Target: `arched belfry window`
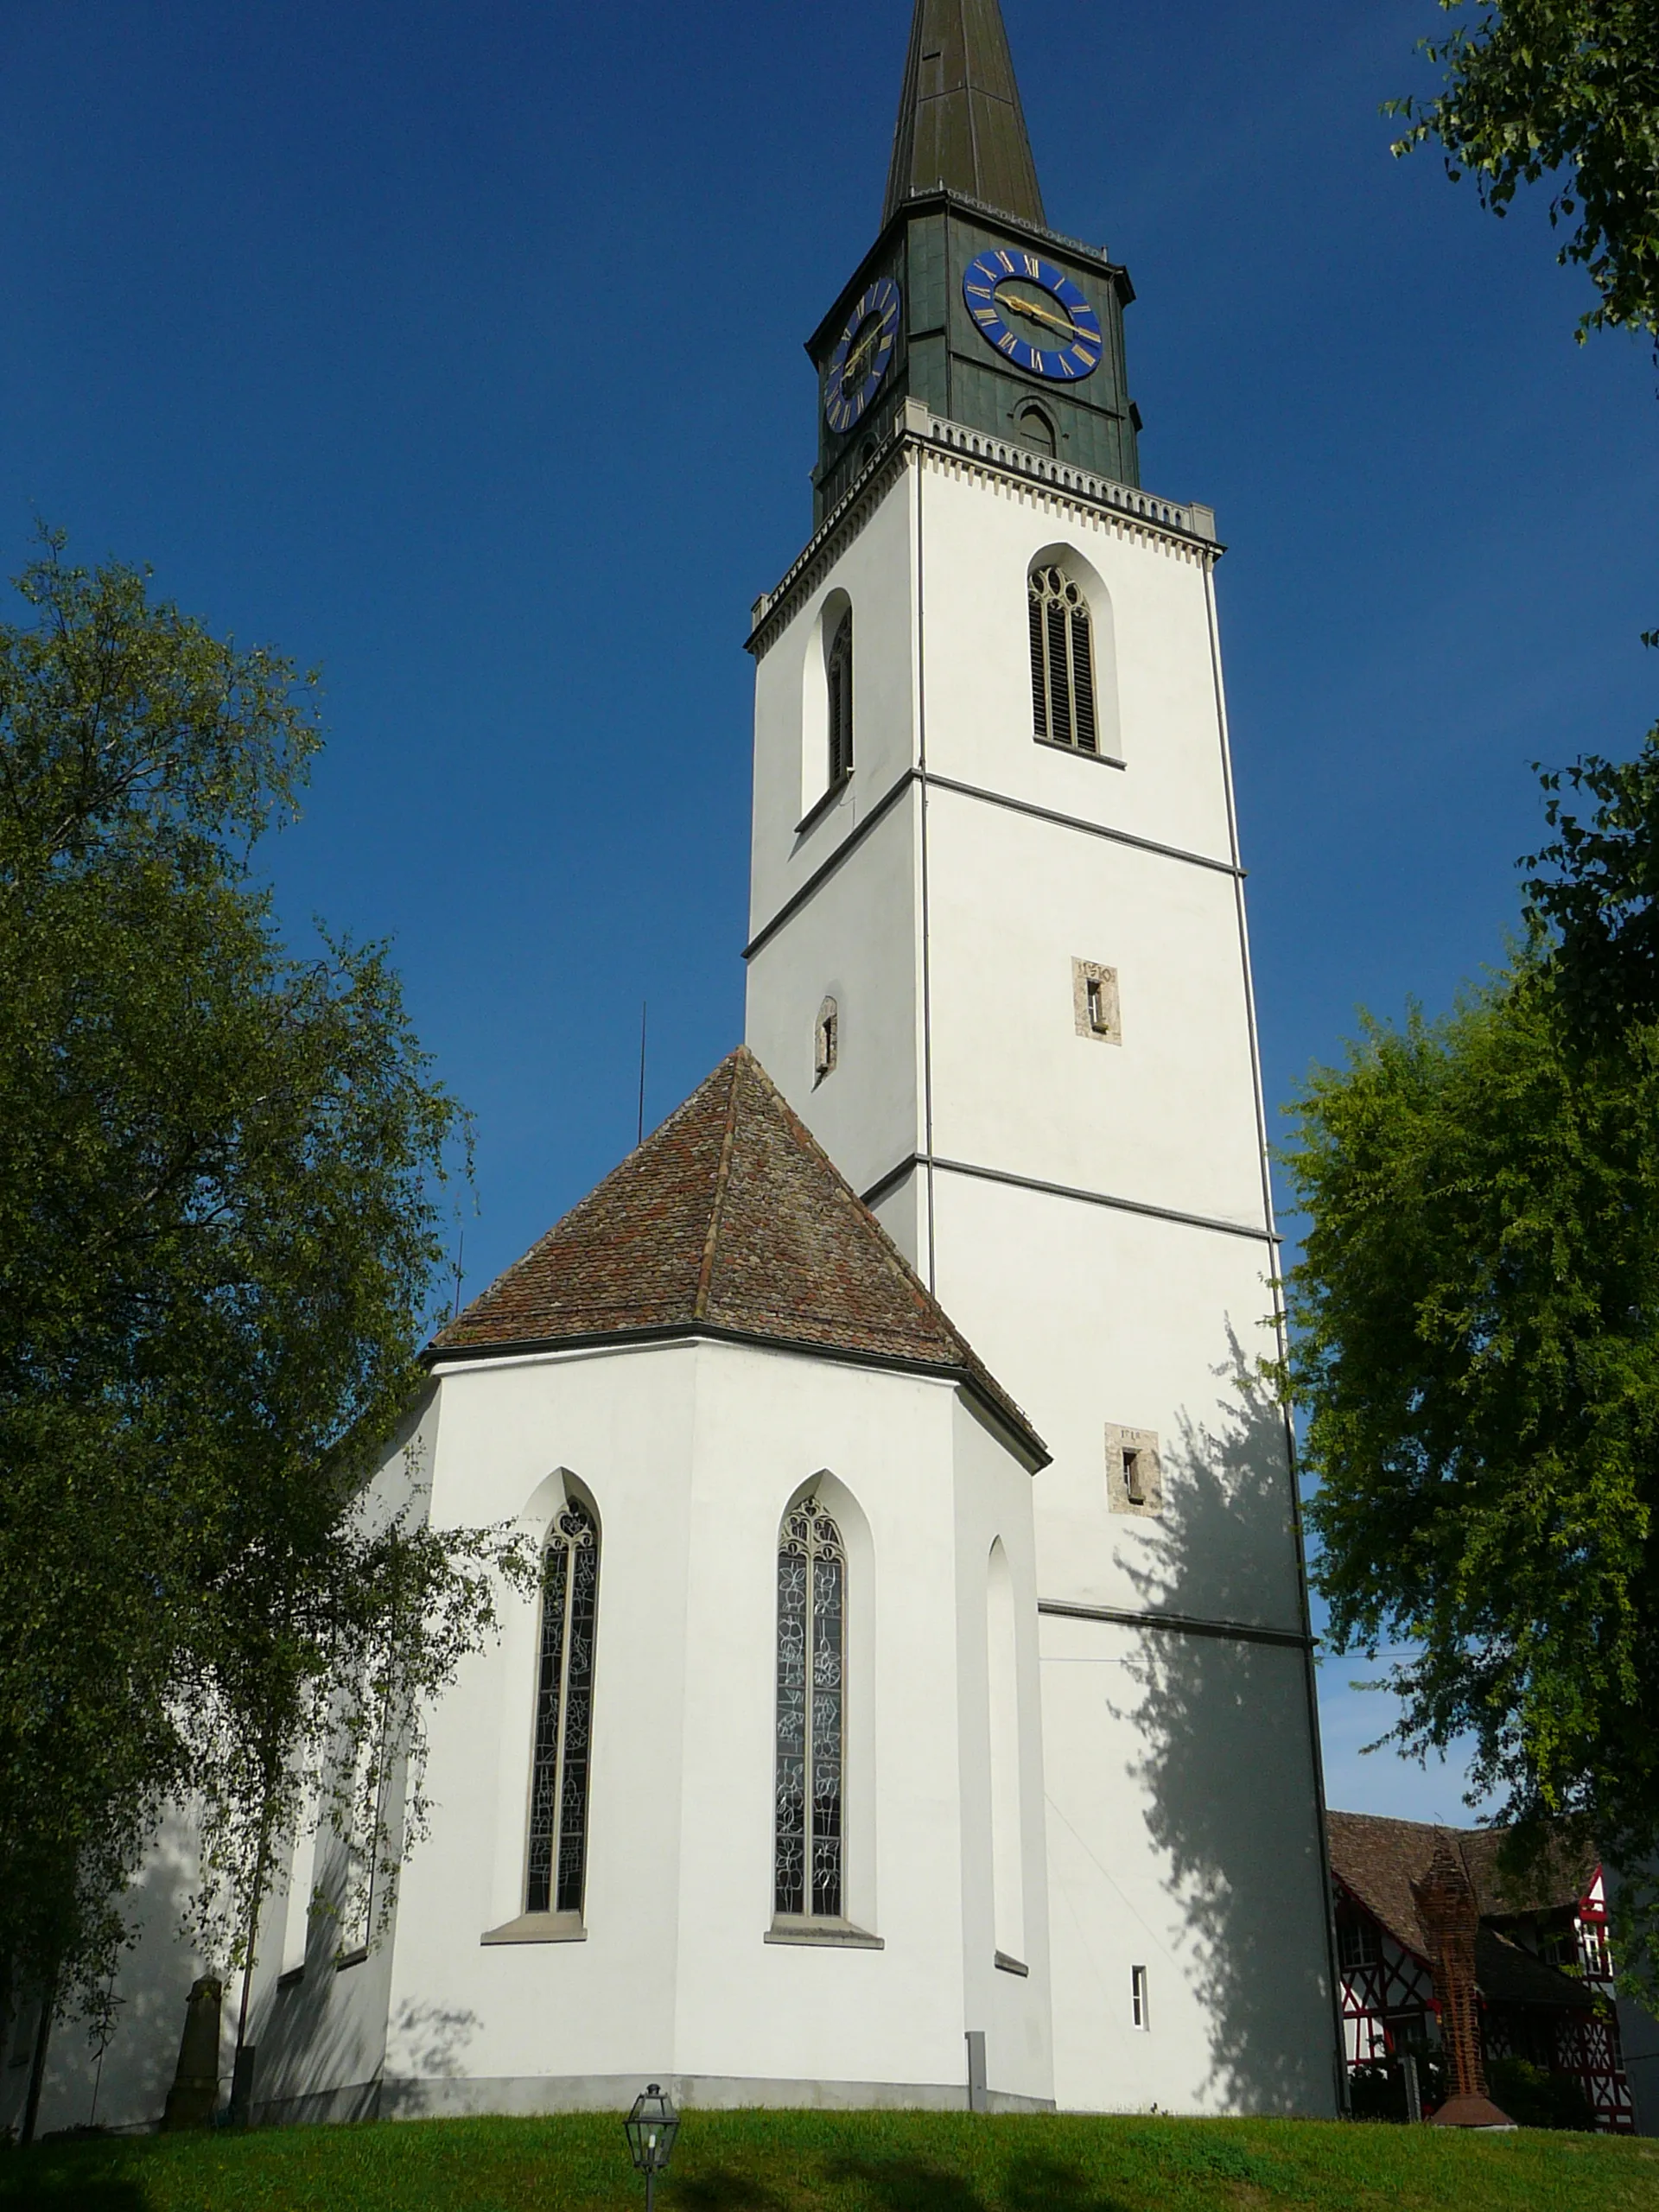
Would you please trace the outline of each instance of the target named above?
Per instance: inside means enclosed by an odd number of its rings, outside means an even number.
[[[791,1510],[782,1526],[778,1560],[778,1586],[774,1910],[779,1915],[839,1918],[842,1915],[845,1624],[845,1549],[836,1524],[817,1500],[810,1497]]]
[[[1027,404],[1020,409],[1016,419],[1016,425],[1020,442],[1029,449],[1047,456],[1054,456],[1058,451],[1054,425],[1042,409],[1033,404]]]
[[[1034,734],[1039,739],[1094,754],[1099,751],[1091,620],[1088,603],[1078,584],[1057,565],[1034,567],[1028,578],[1028,613]]]
[[[574,1497],[556,1515],[544,1552],[539,1667],[531,1806],[525,1912],[581,1914],[585,1881],[598,1563],[598,1534],[592,1515]]]
[[[853,764],[853,636],[851,608],[846,608],[836,629],[826,661],[828,694],[829,780],[832,786],[851,772]]]

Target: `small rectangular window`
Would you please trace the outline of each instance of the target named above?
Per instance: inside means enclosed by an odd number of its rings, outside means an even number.
[[[1150,2026],[1147,1996],[1147,1971],[1145,1966],[1136,1965],[1131,1967],[1131,2014],[1134,2029],[1145,2031]]]
[[[1157,1433],[1108,1422],[1105,1432],[1106,1490],[1109,1511],[1154,1517],[1162,1512],[1164,1488]]]
[[[1375,1924],[1368,1919],[1339,1919],[1338,1923],[1338,1962],[1343,1970],[1354,1969],[1380,1961],[1381,1951]]]
[[[1074,1023],[1077,1034],[1100,1042],[1121,1045],[1123,1040],[1117,970],[1110,967],[1074,957],[1071,961]]]

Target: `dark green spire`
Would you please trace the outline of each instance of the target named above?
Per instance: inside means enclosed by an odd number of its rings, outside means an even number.
[[[883,213],[884,225],[909,197],[939,186],[1031,225],[1046,228],[1044,210],[998,0],[917,0]]]

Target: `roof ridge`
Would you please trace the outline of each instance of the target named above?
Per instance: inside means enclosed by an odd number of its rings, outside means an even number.
[[[759,1342],[888,1360],[957,1376],[1021,1454],[1040,1466],[1049,1456],[1027,1417],[986,1367],[881,1223],[864,1203],[748,1046],[740,1044],[657,1129],[433,1339],[429,1356],[596,1338],[608,1332],[728,1327]]]
[[[747,1048],[741,1044],[730,1057],[734,1063],[713,1197],[700,1265],[698,1281],[693,1308],[694,1319],[707,1319],[713,1268],[729,1187],[731,1162],[738,1116],[740,1084]]]
[[[885,1262],[904,1285],[918,1313],[933,1315],[942,1323],[951,1344],[970,1366],[980,1370],[983,1364],[938,1299],[905,1255],[882,1223],[854,1189],[807,1125],[799,1117],[759,1059],[744,1046],[741,1051],[777,1102],[796,1136],[827,1172],[834,1187],[850,1199],[853,1206],[877,1236]]]

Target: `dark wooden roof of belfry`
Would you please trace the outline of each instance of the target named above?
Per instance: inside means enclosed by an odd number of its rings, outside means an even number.
[[[1577,1904],[1597,1872],[1594,1855],[1571,1849],[1517,1885],[1497,1865],[1504,1832],[1493,1829],[1456,1830],[1424,1823],[1332,1810],[1326,1815],[1332,1871],[1339,1883],[1407,1949],[1427,1960],[1430,1948],[1411,1885],[1426,1875],[1437,1847],[1444,1843],[1459,1857],[1472,1885],[1482,1920],[1476,1950],[1477,1978],[1482,1994],[1491,2001],[1580,2006],[1587,2001],[1583,1986],[1511,1942],[1493,1923],[1511,1916]]]
[[[673,1115],[434,1339],[428,1355],[505,1353],[641,1334],[709,1333],[958,1376],[1039,1465],[1049,1456],[1025,1415],[996,1382],[746,1047],[738,1047]]]
[[[1029,224],[1046,228],[1043,204],[998,0],[916,0],[883,214],[884,225],[908,197],[940,186]]]

